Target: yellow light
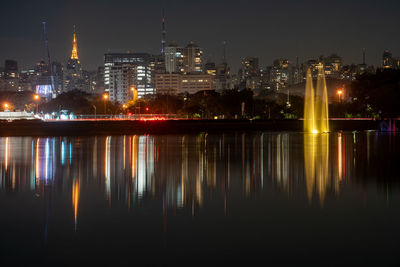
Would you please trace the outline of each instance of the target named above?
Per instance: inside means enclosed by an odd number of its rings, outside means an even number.
[[[338,90],[337,93],[339,95],[340,95],[344,92],[342,90]]]
[[[122,108],[126,109],[128,107],[126,106],[128,105],[124,104],[123,103]]]
[[[6,103],[4,105],[5,110],[6,109],[10,106]]]
[[[104,94],[103,97],[106,101],[108,98],[108,94]]]
[[[40,96],[39,98],[39,95],[35,94],[34,96],[34,100],[39,100]]]
[[[315,130],[312,130],[313,135],[314,134],[317,134],[318,132],[318,131],[314,129]]]

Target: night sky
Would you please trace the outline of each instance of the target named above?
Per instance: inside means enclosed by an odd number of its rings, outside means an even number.
[[[41,20],[47,20],[50,51],[53,59],[64,63],[71,52],[73,25],[77,26],[79,55],[84,68],[92,70],[103,64],[103,54],[108,51],[113,52],[138,52],[159,53],[161,34],[161,9],[165,8],[166,16],[167,42],[176,41],[183,46],[190,41],[194,41],[205,50],[205,59],[219,61],[222,56],[222,41],[227,40],[227,61],[236,72],[243,56],[259,56],[261,66],[271,65],[274,59],[284,57],[294,61],[298,55],[300,62],[323,55],[337,53],[343,57],[345,63],[361,63],[363,46],[367,49],[367,64],[379,65],[384,48],[391,50],[394,56],[400,56],[400,1],[381,0],[377,1],[360,0],[314,1],[286,0],[279,1],[233,0],[208,0],[198,1],[178,0],[174,1],[128,0],[84,0],[22,1],[14,0],[1,3],[0,30],[0,66],[4,65],[4,59],[17,59],[21,68],[27,68],[42,58],[44,53]]]

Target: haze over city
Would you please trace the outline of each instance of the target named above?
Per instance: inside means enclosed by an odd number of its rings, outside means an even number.
[[[32,66],[44,55],[41,22],[47,20],[50,52],[54,60],[64,62],[70,54],[71,40],[74,25],[76,25],[79,43],[81,61],[85,69],[94,70],[103,63],[104,52],[144,52],[156,54],[160,51],[162,9],[164,8],[166,17],[167,44],[173,41],[183,45],[192,40],[205,50],[205,60],[218,61],[222,58],[222,42],[227,41],[227,60],[233,71],[237,71],[240,66],[240,60],[247,56],[256,56],[260,58],[260,66],[271,65],[275,58],[287,58],[294,62],[297,56],[301,62],[323,55],[334,53],[342,56],[345,64],[362,63],[362,48],[366,48],[367,64],[379,66],[383,50],[389,49],[395,54],[399,54],[398,45],[400,38],[397,27],[400,23],[398,12],[400,5],[399,1],[341,1],[296,1],[292,0],[276,1],[173,1],[126,1],[122,0],[104,1],[62,1],[9,1],[2,3],[2,10],[0,36],[0,63],[9,58],[17,60],[21,68]]]

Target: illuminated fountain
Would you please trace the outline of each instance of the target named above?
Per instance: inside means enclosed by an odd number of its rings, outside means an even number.
[[[323,65],[321,63],[318,67],[318,74],[317,87],[315,92],[314,89],[311,72],[310,68],[307,72],[305,93],[304,116],[304,131],[308,133],[322,133],[329,132],[329,124],[328,103],[327,90],[325,78]]]
[[[323,203],[325,196],[329,178],[329,171],[328,167],[329,157],[329,135],[325,134],[321,135],[315,135],[318,133],[325,133],[329,132],[329,122],[328,105],[327,88],[325,78],[323,64],[318,64],[318,77],[316,89],[315,91],[314,89],[311,71],[309,68],[307,72],[305,93],[304,116],[304,149],[305,171],[305,176],[308,198],[310,202],[315,189],[317,191],[321,204]]]

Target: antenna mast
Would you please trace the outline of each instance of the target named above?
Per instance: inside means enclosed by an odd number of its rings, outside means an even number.
[[[165,54],[166,40],[165,20],[165,16],[164,7],[162,10],[162,36],[161,45],[162,45],[161,49],[161,53],[164,57]]]
[[[55,90],[54,81],[54,77],[53,77],[51,61],[49,49],[47,34],[46,22],[44,21],[42,22],[43,26],[43,30],[44,38],[46,53],[47,53],[48,65],[49,74],[50,74],[51,83],[52,89],[51,87],[52,92],[50,93],[54,94]]]

